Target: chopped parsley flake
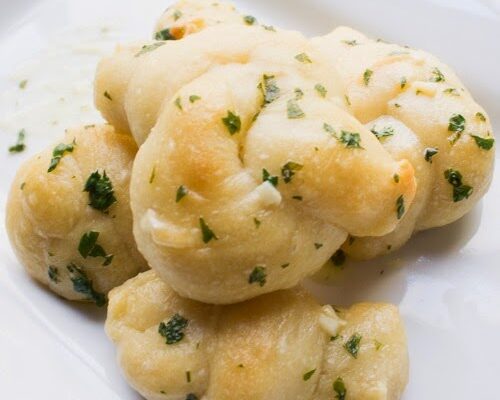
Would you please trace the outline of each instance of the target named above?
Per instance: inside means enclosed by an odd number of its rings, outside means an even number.
[[[323,125],[323,129],[332,136],[336,138],[337,138],[337,135],[335,130],[332,126],[327,123],[324,123]]]
[[[322,248],[323,246],[323,244],[321,243],[314,243],[315,249],[318,250]]]
[[[436,67],[432,71],[433,76],[432,77],[430,80],[430,81],[435,82],[444,82],[445,80],[445,78],[441,71]]]
[[[304,92],[299,88],[295,88],[294,91],[295,95],[295,99],[297,100],[301,100],[304,96]]]
[[[326,88],[323,85],[318,83],[318,84],[315,85],[315,89],[321,97],[325,98],[326,97],[328,92]]]
[[[264,99],[264,106],[271,103],[280,97],[280,90],[276,83],[275,75],[263,75],[262,81],[259,83],[258,87],[262,92]]]
[[[313,375],[315,373],[316,369],[312,369],[314,370],[311,370],[307,372],[303,375],[303,379],[304,381],[308,381]]]
[[[59,278],[59,271],[57,267],[53,266],[49,266],[48,269],[48,274],[49,278],[52,282],[57,283],[60,281]]]
[[[288,268],[290,265],[290,263],[286,263],[280,266],[282,267],[280,268],[284,269]]]
[[[360,134],[359,133],[355,133],[342,130],[340,138],[338,140],[345,145],[346,148],[356,148],[363,149],[360,144],[361,140]]]
[[[186,380],[189,384],[191,381],[191,371],[186,371]]]
[[[453,186],[453,202],[459,202],[463,200],[468,199],[473,193],[473,189],[471,186],[463,184],[463,177],[459,171],[451,169],[447,169],[444,174],[445,179]]]
[[[350,46],[355,46],[360,44],[356,41],[358,40],[342,40],[342,42]]]
[[[189,98],[190,103],[195,103],[197,101],[201,100],[201,97],[197,95],[191,95]]]
[[[393,177],[393,179],[395,183],[399,183],[400,181],[400,176],[398,174],[394,174]]]
[[[446,94],[454,96],[460,96],[460,95],[455,88],[448,88],[443,91]]]
[[[299,119],[305,117],[305,114],[298,104],[296,100],[292,99],[288,101],[287,106],[287,110],[288,118],[291,119]]]
[[[98,170],[90,175],[84,187],[84,191],[88,192],[89,196],[90,206],[95,209],[103,212],[107,211],[109,207],[117,201],[116,197],[114,196],[114,192],[112,183],[104,170],[102,176]]]
[[[160,42],[156,42],[150,45],[146,45],[142,46],[141,50],[134,56],[137,57],[150,52],[155,50],[160,47],[166,44],[164,41],[158,41]],[[163,39],[166,40],[168,39]]]
[[[479,148],[483,149],[488,151],[492,149],[493,145],[494,145],[495,139],[491,137],[485,138],[479,136],[473,135],[471,135],[472,137],[475,141]]]
[[[173,14],[174,21],[176,21],[182,17],[183,13],[179,10],[175,10],[175,12]]]
[[[181,98],[179,97],[177,97],[174,103],[175,103],[176,107],[180,110],[182,111],[183,110]]]
[[[312,61],[309,56],[305,53],[301,53],[296,56],[295,57],[296,60],[302,63],[308,63],[308,64],[312,63]]]
[[[376,351],[378,351],[385,346],[384,345],[384,344],[378,341],[379,340],[374,340],[375,347]]]
[[[407,83],[407,79],[406,77],[402,77],[400,83],[400,88],[403,89],[406,87]]]
[[[160,41],[177,40],[175,36],[173,36],[169,28],[166,28],[155,33],[155,39]],[[139,53],[135,56],[139,56],[141,54]]]
[[[333,384],[333,390],[335,391],[336,395],[336,400],[345,400],[347,391],[343,380],[341,377],[338,377]]]
[[[298,195],[294,195],[293,197],[292,195],[292,199],[299,201],[302,201],[303,200],[303,196]]]
[[[432,163],[432,158],[436,155],[438,154],[439,150],[436,148],[426,148],[424,152],[424,157],[427,162]]]
[[[74,151],[75,142],[74,142],[70,144],[59,143],[53,150],[52,157],[48,170],[49,173],[55,170],[62,158],[66,153],[70,153]]]
[[[399,221],[404,215],[405,213],[405,209],[404,198],[402,194],[397,200],[396,203],[396,205],[397,217]]]
[[[360,342],[362,338],[362,336],[357,333],[354,333],[348,340],[344,345],[344,347],[349,354],[354,358],[357,358],[358,356],[359,351],[360,347]]]
[[[478,119],[483,122],[486,122],[486,118],[484,114],[480,112],[477,112],[475,115],[477,119]]]
[[[263,28],[268,31],[275,32],[276,32],[276,28],[275,30],[274,26],[266,25],[262,25]]]
[[[289,162],[288,162],[282,167],[281,172],[283,179],[285,183],[290,183],[292,179],[296,172],[302,170],[303,166],[303,165],[291,161]]]
[[[260,227],[261,223],[261,221],[257,218],[252,219],[254,220],[254,224],[257,230]]]
[[[104,98],[105,96],[108,100],[112,101],[113,100],[111,96],[108,91],[105,91],[104,94]]]
[[[385,127],[381,130],[377,130],[374,126],[371,130],[372,133],[376,136],[378,140],[382,140],[384,138],[389,137],[394,135],[394,128],[393,128],[389,126]]]
[[[346,94],[344,97],[345,100],[347,105],[350,106],[352,105],[350,99],[348,95]]]
[[[15,145],[9,147],[9,149],[8,149],[10,153],[19,153],[24,151],[26,147],[25,142],[24,144],[25,136],[26,134],[25,129],[21,129],[18,133],[18,136],[17,141]]]
[[[223,120],[222,121],[228,130],[231,136],[241,131],[241,120],[239,116],[234,113],[230,111],[228,111],[228,113],[226,117],[221,119]]]
[[[21,81],[20,81],[18,85],[19,88],[21,89],[25,89],[27,85],[28,81],[29,80],[25,79]]]
[[[459,114],[455,114],[450,118],[449,122],[448,131],[453,132],[454,132],[454,136],[453,134],[449,139],[449,141],[453,144],[459,139],[461,135],[464,131],[465,130],[466,122],[465,118],[461,115]]]
[[[176,196],[176,203],[179,203],[188,193],[188,189],[183,185],[182,185],[177,189]]]
[[[156,166],[154,166],[151,173],[149,181],[149,184],[152,184],[154,182],[156,175]]]
[[[370,81],[373,74],[373,71],[369,69],[366,69],[363,75],[363,79],[365,86],[368,86]]]
[[[263,182],[267,182],[266,181],[270,183],[275,187],[277,187],[279,179],[277,176],[273,176],[265,169],[263,169],[262,174],[262,178]]]
[[[338,249],[331,258],[332,263],[333,261],[334,266],[340,267],[340,266],[344,265],[344,264],[346,260],[346,256],[345,252],[341,249]]]
[[[199,222],[202,233],[202,239],[205,244],[209,243],[212,240],[218,240],[218,238],[215,233],[211,230],[203,218],[199,218]]]
[[[166,339],[166,344],[169,345],[175,344],[179,342],[183,339],[185,335],[184,331],[188,324],[188,320],[179,314],[177,312],[165,325],[164,321],[159,324],[158,333]]]
[[[97,258],[98,257],[103,257],[104,261],[103,266],[110,265],[114,257],[113,255],[108,255],[102,246],[98,245],[97,242],[100,232],[91,231],[90,232],[84,233],[81,238],[79,243],[78,250],[81,256],[85,259],[89,257]]]
[[[99,307],[105,306],[106,301],[106,296],[103,294],[96,291],[93,287],[93,283],[87,276],[85,272],[74,264],[69,264],[67,267],[73,286],[73,290],[78,293],[85,295],[87,299],[93,301]]]
[[[248,15],[243,17],[244,22],[248,25],[253,25],[257,22],[256,18],[250,15]]]
[[[251,284],[258,283],[260,287],[264,286],[266,282],[266,268],[262,266],[258,266],[254,268],[254,269],[250,274],[248,279],[248,283]]]

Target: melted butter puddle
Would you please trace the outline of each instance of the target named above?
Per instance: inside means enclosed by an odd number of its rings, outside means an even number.
[[[65,128],[99,122],[103,119],[93,105],[93,82],[96,65],[102,57],[112,52],[117,42],[127,40],[121,29],[101,26],[88,26],[68,29],[58,34],[44,51],[21,66],[8,78],[9,82],[8,87],[0,95],[0,132],[13,137],[21,128],[26,130],[28,144],[30,137],[48,143],[61,136]]]

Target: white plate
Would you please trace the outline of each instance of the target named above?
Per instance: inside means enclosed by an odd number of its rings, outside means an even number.
[[[66,1],[0,0],[0,187],[0,258],[3,264],[0,270],[0,398],[13,399],[138,399],[137,395],[125,385],[115,361],[114,350],[102,331],[105,312],[89,305],[78,305],[60,300],[29,279],[13,255],[3,228],[3,211],[9,184],[19,164],[61,134],[66,125],[95,122],[99,115],[91,107],[91,85],[94,65],[101,55],[111,50],[115,41],[149,37],[154,20],[170,2],[155,0],[70,0]],[[317,281],[309,284],[322,300],[342,304],[363,300],[391,301],[399,305],[407,326],[411,363],[411,379],[404,399],[409,400],[436,399],[497,399],[500,367],[500,213],[498,205],[500,181],[498,175],[487,197],[469,216],[451,226],[419,234],[403,250],[391,256],[358,266],[349,264],[333,285],[327,286]],[[426,49],[453,65],[478,100],[489,112],[499,134],[500,130],[500,88],[498,81],[500,66],[500,2],[496,0],[435,0],[431,2],[391,0],[240,0],[237,5],[270,23],[300,30],[310,35],[326,33],[339,24],[351,25],[377,37]],[[7,155],[7,147],[15,142],[17,130],[27,129],[27,151],[19,155]],[[23,79],[28,79],[26,90],[20,90],[16,85]]]

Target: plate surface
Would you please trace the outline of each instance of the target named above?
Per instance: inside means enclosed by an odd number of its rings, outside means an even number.
[[[92,106],[92,76],[97,60],[112,49],[115,42],[149,37],[155,19],[171,1],[99,0],[19,0],[15,2],[0,0],[0,166],[0,261],[0,384],[3,398],[28,399],[139,399],[120,376],[113,348],[103,332],[105,312],[89,305],[77,305],[58,299],[28,278],[12,253],[4,229],[4,207],[10,183],[20,163],[61,136],[65,127],[101,120]],[[439,399],[497,399],[500,367],[500,209],[500,171],[497,163],[497,173],[490,192],[471,214],[451,226],[418,234],[400,252],[370,263],[350,264],[327,285],[321,276],[306,283],[322,301],[343,304],[364,300],[390,301],[399,305],[407,326],[412,372],[404,400]],[[368,0],[241,0],[236,4],[267,23],[300,30],[309,35],[324,34],[340,24],[350,25],[376,37],[428,50],[453,66],[477,99],[488,111],[499,136],[500,132],[500,87],[497,80],[500,67],[500,0],[434,0],[430,1]],[[18,130],[27,130],[27,151],[18,155],[7,155],[7,148],[15,142]],[[17,86],[25,78],[28,82],[23,90]]]

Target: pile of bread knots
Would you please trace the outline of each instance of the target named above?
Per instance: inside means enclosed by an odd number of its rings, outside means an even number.
[[[22,165],[13,183],[7,209],[7,229],[16,254],[30,275],[64,298],[105,304],[109,297],[107,332],[118,348],[119,361],[130,384],[147,399],[196,400],[253,399],[400,399],[409,376],[405,331],[395,305],[359,303],[346,310],[320,305],[297,284],[317,271],[331,258],[371,259],[399,249],[418,231],[450,224],[468,213],[488,190],[494,162],[494,138],[488,117],[450,68],[423,51],[371,39],[345,26],[325,36],[309,39],[298,33],[260,24],[254,17],[240,14],[230,3],[208,0],[181,0],[162,14],[150,43],[121,46],[97,66],[94,102],[108,123],[67,130],[64,139]]]

